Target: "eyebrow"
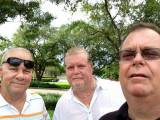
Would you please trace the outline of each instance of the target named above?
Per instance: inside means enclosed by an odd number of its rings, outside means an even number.
[[[160,48],[160,45],[159,47],[157,46],[146,46],[139,49],[141,50],[154,48]],[[131,48],[127,47],[129,48],[122,49],[119,51],[130,50],[135,50],[136,52],[136,49]]]

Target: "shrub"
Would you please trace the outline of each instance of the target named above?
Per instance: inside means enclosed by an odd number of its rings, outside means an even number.
[[[44,94],[46,93],[39,93],[39,95],[41,95],[45,103],[46,109],[49,110],[54,110],[56,106],[57,102],[61,96],[60,94],[48,93]]]
[[[41,80],[41,82],[52,82],[54,79],[57,83],[59,80],[60,79],[56,78],[51,77],[53,78],[49,77],[43,77]],[[32,78],[32,81],[37,81],[37,78]]]
[[[34,87],[43,88],[56,88],[65,89],[69,89],[70,87],[69,83],[65,82],[43,82],[35,81],[31,81],[30,87]]]
[[[54,79],[57,83],[59,80],[58,78],[53,78],[43,77],[42,80],[42,82],[52,82]]]
[[[59,88],[57,85],[43,82],[33,81],[32,81],[30,85],[30,87],[34,87],[43,88]]]

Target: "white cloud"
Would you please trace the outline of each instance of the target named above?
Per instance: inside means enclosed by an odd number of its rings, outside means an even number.
[[[64,8],[64,4],[58,5],[58,6],[53,3],[53,4],[49,2],[45,1],[42,7],[41,6],[42,10],[42,11],[46,12],[47,11],[53,15],[54,16],[58,18],[54,20],[53,20],[51,24],[51,25],[55,27],[59,27],[63,24],[71,23],[72,21],[79,20],[87,20],[87,16],[84,15],[84,14],[80,12],[80,10],[72,15],[72,13],[68,11],[65,11]],[[12,36],[17,30],[21,24],[21,23],[18,19],[18,17],[16,20],[11,22],[7,22],[4,24],[0,25],[0,35],[7,37],[8,37],[10,40]]]
[[[49,2],[44,2],[46,3],[42,6],[42,10],[45,12],[47,11],[53,15],[54,16],[58,18],[52,21],[52,25],[55,27],[59,27],[63,24],[66,24],[76,20],[87,20],[87,16],[85,16],[78,8],[78,11],[72,14],[71,12],[67,11],[65,11],[64,6],[64,4],[58,5],[58,6],[54,4],[52,4]]]
[[[11,39],[12,36],[17,30],[21,24],[20,22],[14,21],[16,22],[12,21],[14,22],[7,22],[4,24],[0,25],[0,35],[1,35],[10,39]]]

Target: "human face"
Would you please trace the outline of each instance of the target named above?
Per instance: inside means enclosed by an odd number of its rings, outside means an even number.
[[[150,29],[143,29],[141,30],[135,31],[129,34],[127,38],[125,40],[122,46],[122,50],[134,50],[137,52],[138,52],[133,60],[129,62],[124,61],[120,61],[119,66],[120,67],[119,74],[119,79],[121,83],[123,91],[126,97],[127,96],[151,96],[157,94],[157,96],[160,92],[160,75],[159,73],[160,59],[154,60],[145,60],[141,55],[139,52],[147,48],[160,48],[160,38],[159,34],[154,31]]]
[[[88,63],[86,54],[84,53],[77,53],[70,55],[66,56],[65,60],[66,68],[65,66],[66,72],[66,76],[69,83],[72,87],[74,89],[86,87],[91,84],[92,77],[93,67],[92,65]]]
[[[18,66],[13,66],[7,63],[4,63],[0,69],[1,85],[1,93],[4,94],[11,95],[15,96],[20,94],[24,94],[26,90],[29,86],[32,78],[32,69],[29,69],[24,66],[24,62],[23,62]],[[10,57],[14,57],[19,58],[25,60],[31,60],[32,62],[32,59],[30,55],[24,51],[20,50],[15,50],[17,51],[11,51],[11,53],[7,53],[9,54],[4,58],[6,59]]]

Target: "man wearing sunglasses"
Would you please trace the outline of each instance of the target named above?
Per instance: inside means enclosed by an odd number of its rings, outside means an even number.
[[[127,101],[127,102],[123,104],[119,110],[105,115],[99,120],[160,120],[160,28],[152,24],[146,23],[140,23],[132,26],[127,36],[122,44],[119,57],[120,59],[119,65],[120,69],[119,72],[119,78],[122,88],[124,94]]]
[[[1,61],[0,74],[1,79],[0,94],[0,119],[9,120],[19,120],[23,119],[28,120],[50,120],[50,118],[46,110],[44,102],[41,96],[26,89],[29,87],[32,77],[32,72],[34,65],[31,54],[30,53],[27,49],[21,48],[11,48],[4,54]]]

